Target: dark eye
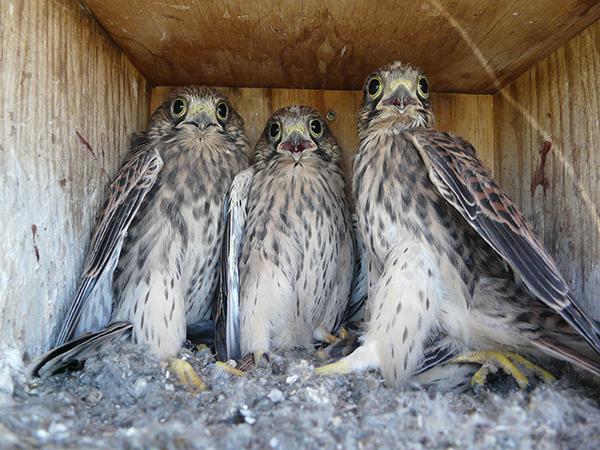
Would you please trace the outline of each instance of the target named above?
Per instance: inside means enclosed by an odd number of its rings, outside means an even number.
[[[219,102],[216,109],[218,118],[219,119],[223,121],[227,119],[229,111],[227,104],[224,102]]]
[[[370,97],[374,99],[378,97],[381,93],[383,89],[382,86],[382,81],[380,77],[376,76],[376,77],[371,78],[367,85],[367,91]]]
[[[186,113],[187,109],[187,105],[186,101],[182,98],[177,98],[172,102],[171,107],[171,109],[173,116],[177,118],[181,117]]]
[[[427,99],[429,95],[429,84],[427,79],[424,75],[420,75],[418,81],[417,92],[420,98],[425,99]]]
[[[269,133],[270,137],[274,140],[278,139],[280,135],[280,126],[278,122],[272,122],[269,128]]]
[[[310,122],[310,132],[313,136],[314,137],[321,137],[321,136],[323,132],[323,127],[321,121],[318,119],[312,119]]]

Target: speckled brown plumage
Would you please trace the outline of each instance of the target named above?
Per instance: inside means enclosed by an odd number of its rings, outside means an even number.
[[[224,96],[213,88],[187,87],[175,90],[153,115],[147,132],[135,136],[134,146],[113,183],[93,237],[80,287],[62,328],[57,345],[61,345],[85,332],[96,333],[110,323],[121,322],[130,323],[131,327],[117,327],[120,332],[131,329],[134,340],[158,358],[174,357],[185,339],[186,324],[209,318],[217,284],[222,234],[222,205],[223,197],[236,173],[248,165],[248,144],[243,121]]]
[[[292,106],[278,111],[270,118],[256,146],[255,155],[255,174],[249,195],[246,233],[240,264],[241,288],[241,354],[308,346],[338,328],[348,304],[354,259],[351,218],[344,192],[344,181],[340,164],[340,151],[334,138],[321,116],[312,107]]]
[[[555,264],[517,208],[501,190],[477,158],[475,150],[468,142],[447,133],[431,130],[433,115],[430,106],[427,80],[420,70],[396,62],[373,73],[366,81],[358,122],[361,144],[354,163],[353,190],[360,228],[368,250],[369,278],[368,323],[363,345],[345,361],[353,368],[379,367],[392,385],[404,385],[424,362],[424,348],[436,338],[436,346],[445,348],[444,357],[470,350],[505,349],[538,356],[551,354],[575,362],[595,372],[600,368],[587,358],[598,358],[591,349],[600,350],[600,336],[596,323],[586,317],[575,301]]]

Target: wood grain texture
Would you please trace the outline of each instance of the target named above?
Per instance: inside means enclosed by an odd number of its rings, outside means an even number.
[[[76,286],[96,215],[103,200],[109,180],[115,173],[126,151],[128,133],[144,127],[148,115],[149,91],[146,81],[104,33],[90,14],[73,1],[3,0],[0,6],[0,212],[0,342],[12,344],[33,356],[48,347]]]
[[[600,206],[600,21],[537,64],[510,85],[494,96],[495,118],[496,167],[500,184],[521,207],[558,263],[564,275],[576,294],[596,317],[600,318],[600,220],[599,215]],[[537,186],[532,194],[532,178],[539,167],[541,159],[540,152],[547,140],[552,142],[544,170],[548,182],[546,194],[541,186]]]
[[[493,124],[494,112],[493,95],[443,94],[434,94],[432,100],[435,113],[435,129],[452,132],[466,139],[474,145],[481,160],[486,167],[495,173],[494,139],[494,128]]]
[[[217,86],[331,89],[360,89],[365,76],[373,70],[398,58],[425,69],[439,92],[493,93],[498,90],[495,80],[502,86],[511,81],[535,62],[569,40],[600,17],[600,3],[596,0],[499,0],[494,2],[477,0],[312,0],[279,2],[274,0],[177,0],[148,2],[144,0],[84,0],[103,26],[151,83],[155,85],[207,84]],[[491,72],[482,65],[474,48],[478,49]],[[461,26],[467,35],[461,35]]]
[[[358,147],[356,128],[356,116],[362,97],[361,91],[281,89],[245,88],[220,88],[244,119],[251,145],[255,144],[268,119],[276,109],[294,104],[305,104],[318,109],[325,118],[329,111],[335,112],[335,120],[327,122],[335,135],[342,150],[344,172],[350,181],[352,158]],[[447,94],[432,94],[433,107],[436,112],[436,128],[452,132],[462,136],[473,143],[478,150],[482,159],[489,168],[493,169],[493,97],[489,95]],[[151,109],[153,110],[163,102],[174,87],[155,87],[152,91]]]

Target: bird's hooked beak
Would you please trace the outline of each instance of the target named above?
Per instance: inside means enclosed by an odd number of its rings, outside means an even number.
[[[214,107],[211,108],[209,104],[202,103],[193,106],[188,114],[189,118],[183,123],[187,124],[192,125],[196,127],[203,132],[213,126],[221,126],[216,118]]]
[[[316,145],[308,136],[308,130],[303,126],[297,126],[289,129],[287,135],[282,140],[278,147],[279,150],[289,151],[296,162],[300,159],[304,151],[308,149],[314,149]]]
[[[391,93],[379,103],[383,106],[392,107],[396,108],[399,113],[404,113],[409,105],[418,105],[418,101],[410,88],[409,82],[405,80],[398,80],[391,85]]]

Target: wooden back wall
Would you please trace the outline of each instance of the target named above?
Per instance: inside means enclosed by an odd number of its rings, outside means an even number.
[[[356,151],[358,144],[356,129],[356,114],[361,101],[361,91],[289,89],[242,88],[220,88],[244,119],[251,145],[254,145],[271,114],[279,108],[295,104],[305,104],[318,109],[325,118],[328,111],[334,111],[336,117],[334,121],[328,123],[334,133],[343,152],[343,164],[347,179],[351,180],[351,159]],[[436,128],[456,133],[473,143],[478,150],[483,161],[492,171],[494,161],[493,99],[492,95],[452,94],[432,94],[432,101],[436,116]],[[156,87],[152,90],[151,107],[152,111],[162,103],[174,87]]]

